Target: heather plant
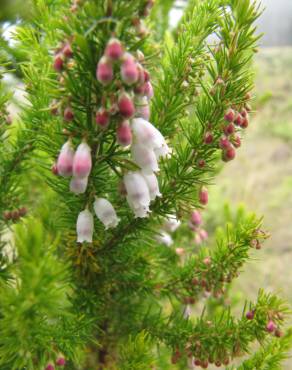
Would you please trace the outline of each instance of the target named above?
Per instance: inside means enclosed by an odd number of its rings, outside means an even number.
[[[283,329],[284,321],[289,311],[286,303],[276,296],[260,289],[257,300],[244,304],[240,318],[234,315],[223,299],[229,286],[249,260],[251,250],[259,250],[268,235],[263,229],[261,219],[252,214],[244,213],[218,230],[211,246],[204,224],[204,210],[208,205],[208,189],[222,165],[234,159],[252,116],[253,82],[252,62],[259,38],[254,23],[261,13],[259,4],[250,0],[189,0],[182,18],[175,30],[168,30],[169,11],[176,5],[173,0],[73,0],[34,0],[31,4],[31,15],[19,24],[15,32],[15,48],[20,50],[23,58],[19,65],[25,88],[25,102],[17,119],[12,122],[6,110],[10,97],[1,86],[0,104],[1,156],[0,172],[1,312],[0,369],[167,369],[206,368],[212,364],[218,367],[248,369],[266,368],[278,369],[289,348],[292,333]],[[256,341],[260,347],[252,353]]]

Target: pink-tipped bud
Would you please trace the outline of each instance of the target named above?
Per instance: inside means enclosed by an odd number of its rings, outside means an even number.
[[[228,109],[225,114],[224,117],[225,120],[229,122],[234,122],[235,117],[235,113],[233,109]]]
[[[150,73],[146,70],[144,68],[144,80],[145,82],[149,82],[150,80]]]
[[[51,363],[47,364],[47,365],[45,369],[46,370],[55,370],[55,366]]]
[[[270,333],[274,332],[276,329],[277,328],[275,323],[271,320],[267,323],[266,328],[266,330]]]
[[[78,147],[74,156],[73,165],[73,173],[74,177],[81,178],[85,178],[89,176],[92,167],[91,150],[90,148],[86,142],[82,142]]]
[[[22,207],[18,209],[18,210],[20,217],[24,217],[27,213],[27,208],[26,207]]]
[[[51,172],[55,175],[57,176],[59,174],[58,171],[57,165],[58,164],[54,163],[51,168]]]
[[[199,233],[201,240],[207,240],[208,238],[208,234],[206,230],[202,229],[198,231],[200,232]]]
[[[224,137],[221,137],[219,142],[219,146],[220,148],[226,150],[224,149],[228,149],[231,145],[230,140],[229,142],[228,138]]]
[[[246,318],[249,320],[253,320],[255,315],[255,311],[253,309],[252,311],[248,311],[246,314]]]
[[[71,122],[74,118],[74,113],[71,107],[69,106],[65,108],[64,113],[64,120],[67,122]]]
[[[244,108],[243,108],[240,113],[242,117],[246,118],[248,115],[248,113],[246,109]]]
[[[234,123],[235,125],[240,126],[241,126],[243,119],[243,118],[239,112],[236,116]]]
[[[63,54],[66,58],[71,58],[73,57],[73,53],[70,43],[66,43],[63,48],[62,50]]]
[[[110,39],[106,47],[105,52],[105,56],[114,61],[116,61],[120,59],[122,57],[123,53],[123,48],[121,42],[117,39],[113,38],[111,39]]]
[[[120,145],[125,147],[131,144],[132,142],[132,132],[128,121],[124,120],[126,121],[121,122],[118,127],[117,130],[117,141]]]
[[[122,116],[126,118],[130,118],[134,115],[135,111],[134,103],[133,102],[129,95],[125,93],[123,93],[120,97],[118,103],[118,105],[119,111]]]
[[[249,121],[248,117],[244,117],[242,120],[240,127],[244,129],[248,127],[249,123]]]
[[[145,81],[145,75],[144,70],[141,64],[138,63],[137,65],[138,73],[138,79],[137,84],[140,86],[145,85],[143,84],[147,81]]]
[[[199,159],[197,162],[199,168],[204,168],[206,164],[206,161],[203,159]]]
[[[239,148],[241,145],[241,138],[237,135],[236,135],[232,138],[232,142],[235,148]]]
[[[212,133],[210,132],[206,132],[204,136],[204,143],[206,144],[210,144],[212,143],[214,138]]]
[[[146,82],[145,81],[144,88],[144,95],[149,99],[153,98],[154,94],[153,87],[150,81]]]
[[[56,72],[61,72],[63,70],[64,62],[63,58],[61,54],[57,54],[54,59],[53,68],[54,68]]]
[[[102,108],[100,108],[98,112],[96,114],[96,122],[100,127],[105,128],[109,125],[110,120],[110,116],[108,111],[106,109]]]
[[[202,223],[202,217],[200,212],[196,210],[191,213],[190,221],[192,225],[197,226],[201,225]]]
[[[66,362],[65,358],[62,356],[61,356],[57,358],[56,363],[57,366],[65,366]]]
[[[124,60],[121,66],[121,75],[123,82],[127,84],[127,85],[131,85],[137,82],[138,81],[139,73],[136,62],[131,54],[127,53],[124,58]]]
[[[202,187],[199,192],[199,202],[203,205],[207,205],[208,203],[208,192],[207,188],[203,187]]]
[[[222,159],[224,162],[228,162],[234,159],[236,155],[236,151],[235,151],[234,147],[231,146],[225,150],[223,150],[222,155]]]
[[[74,155],[74,151],[69,140],[62,146],[57,162],[57,173],[61,176],[68,177],[72,175],[73,161]]]
[[[229,123],[228,125],[224,127],[224,134],[227,136],[232,135],[235,131],[235,125],[234,127],[233,123]]]
[[[111,63],[109,59],[105,57],[102,57],[99,62],[97,66],[96,77],[97,75],[97,80],[102,84],[106,86],[112,82],[114,76],[113,73],[113,68]]]

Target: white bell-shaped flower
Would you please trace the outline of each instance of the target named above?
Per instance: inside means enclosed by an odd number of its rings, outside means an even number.
[[[166,143],[165,139],[158,129],[157,129],[149,122],[142,118],[136,118],[132,120],[132,127],[133,133],[137,142],[142,144],[153,149],[158,159],[160,157],[165,157],[170,154],[170,150]]]
[[[72,177],[71,181],[70,182],[70,191],[76,194],[81,194],[85,193],[86,189],[87,189],[88,181],[88,177],[82,178],[78,178]]]
[[[92,167],[91,150],[89,146],[86,142],[82,142],[78,147],[75,154],[73,164],[73,175],[76,177],[84,178],[89,176]]]
[[[94,228],[93,216],[89,210],[85,209],[85,210],[80,212],[77,219],[76,229],[77,231],[77,242],[81,243],[85,241],[91,243],[92,243],[93,232]]]
[[[144,145],[140,143],[134,143],[136,144],[132,144],[131,149],[132,157],[135,162],[141,169],[143,173],[150,174],[154,172],[158,172],[159,170],[157,159],[153,149]]]
[[[161,197],[162,195],[159,190],[159,186],[157,178],[155,174],[154,173],[150,174],[148,174],[142,173],[143,176],[148,186],[149,191],[150,195],[150,199],[153,200],[157,197]]]
[[[181,224],[181,221],[178,220],[175,215],[170,215],[166,220],[164,224],[164,228],[168,231],[170,232],[174,232]]]
[[[70,141],[68,141],[62,146],[57,162],[57,173],[62,176],[67,177],[71,176],[72,175],[72,171],[74,154],[74,149],[73,149]]]
[[[106,229],[111,228],[113,228],[117,226],[120,220],[117,216],[116,212],[112,205],[107,199],[103,198],[97,198],[94,203],[94,210],[97,217],[104,225]]]
[[[161,230],[157,236],[156,234],[156,240],[160,243],[165,245],[169,247],[173,244],[173,240],[171,236],[166,232]]]
[[[127,200],[130,207],[134,212],[136,219],[137,217],[141,218],[148,217],[150,201],[150,195],[147,183],[146,183],[145,179],[140,172],[128,172],[124,177],[124,182],[127,193]]]

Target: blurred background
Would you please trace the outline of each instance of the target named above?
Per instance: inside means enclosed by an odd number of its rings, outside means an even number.
[[[225,165],[216,180],[216,186],[210,188],[210,202],[205,217],[208,221],[206,226],[211,236],[216,227],[233,218],[239,206],[264,216],[264,228],[271,233],[271,237],[265,244],[263,250],[254,253],[254,259],[244,266],[242,274],[233,286],[230,296],[234,309],[239,309],[246,298],[252,299],[256,297],[259,287],[278,293],[292,305],[292,270],[291,266],[292,256],[292,94],[292,0],[262,0],[262,5],[265,10],[258,22],[258,31],[263,34],[254,67],[256,75],[256,87],[253,108],[255,112],[252,116],[250,127],[246,131],[245,139],[242,147],[238,152],[236,160]],[[11,41],[11,31],[17,22],[28,17],[28,2],[16,0],[0,0],[0,54],[12,62],[11,67],[15,68],[15,61],[21,61],[22,56]],[[175,27],[187,2],[180,0],[170,12],[170,27]],[[16,68],[12,77],[8,78],[9,85],[12,81],[21,81],[21,72]],[[286,363],[284,369],[292,369],[292,360]]]

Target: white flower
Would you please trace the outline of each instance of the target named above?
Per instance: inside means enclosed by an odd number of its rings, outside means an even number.
[[[166,232],[161,230],[157,236],[156,234],[156,240],[160,243],[165,245],[169,247],[170,246],[173,244],[173,240],[171,236],[167,233]]]
[[[104,225],[106,229],[111,228],[113,228],[117,226],[120,220],[117,216],[115,211],[112,205],[107,199],[103,198],[97,198],[94,203],[94,208],[96,215],[98,218]]]
[[[138,217],[143,218],[148,216],[150,201],[150,195],[148,187],[146,182],[144,178],[140,172],[128,172],[124,177],[124,182],[127,193],[127,200],[130,207],[134,213],[136,218]]]
[[[142,118],[136,118],[132,120],[132,128],[136,141],[148,147],[153,149],[158,159],[160,157],[165,157],[169,155],[170,151],[162,134],[149,122]]]
[[[141,168],[142,172],[149,174],[159,171],[159,169],[156,156],[154,152],[151,148],[139,143],[135,144],[132,144],[131,149],[131,151],[133,159],[137,165]]]
[[[181,222],[177,219],[175,215],[170,215],[166,220],[164,224],[165,229],[170,232],[174,232],[181,224]]]
[[[80,212],[77,219],[77,223],[76,227],[77,233],[78,239],[77,237],[77,242],[81,243],[85,241],[91,243],[92,243],[92,239],[94,226],[93,217],[90,211],[86,209],[85,210]]]
[[[73,177],[70,182],[70,191],[76,194],[83,194],[86,190],[88,182],[88,177],[82,178],[77,178]]]
[[[150,174],[148,174],[142,173],[143,176],[148,186],[149,191],[150,195],[150,199],[153,200],[157,197],[161,197],[162,195],[159,190],[159,186],[157,178],[155,174],[154,173]]]

